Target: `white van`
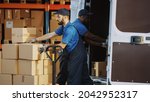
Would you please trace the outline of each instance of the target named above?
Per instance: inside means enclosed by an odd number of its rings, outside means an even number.
[[[90,56],[89,57],[90,61],[107,61],[106,71],[107,71],[106,79],[106,83],[109,84],[149,84],[150,82],[150,15],[149,10],[150,8],[149,3],[150,5],[150,0],[72,0],[71,3],[71,21],[73,21],[77,16],[78,11],[83,8],[85,8],[94,14],[90,17],[90,21],[88,27],[91,32],[108,40],[108,44],[107,48],[104,48],[92,46],[89,47],[90,52]]]

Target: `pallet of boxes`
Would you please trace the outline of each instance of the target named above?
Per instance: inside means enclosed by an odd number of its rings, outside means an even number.
[[[39,52],[39,48],[43,46],[42,44],[37,44],[25,43],[23,43],[28,41],[28,40],[33,38],[36,37],[36,28],[12,28],[12,44],[3,44],[2,47],[1,71],[0,78],[0,84],[3,85],[47,85],[51,83],[52,81],[52,65],[48,58],[47,58],[45,53],[41,54]],[[56,70],[59,69],[59,64]]]
[[[4,12],[5,16],[4,15],[5,18],[0,17],[4,23],[4,43],[6,43],[2,45],[2,52],[0,52],[0,85],[44,85],[51,84],[52,80],[52,64],[49,60],[43,52],[43,54],[39,54],[38,48],[42,46],[42,44],[34,44],[24,43],[27,41],[32,38],[37,37],[43,35],[43,31],[44,11],[40,10],[19,9],[4,9],[2,13]],[[59,71],[59,61],[56,65],[56,70],[58,74]],[[51,25],[56,24],[56,19],[54,22],[54,19],[51,23]],[[55,28],[50,28],[52,32],[52,29],[56,29],[56,26]],[[53,41],[58,39],[59,38],[54,38]],[[12,44],[9,43],[12,42]]]

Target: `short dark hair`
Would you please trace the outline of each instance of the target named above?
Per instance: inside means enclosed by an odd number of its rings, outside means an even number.
[[[59,9],[55,14],[59,14],[65,16],[69,16],[70,14],[69,10],[65,9],[67,8],[61,8],[63,9]]]

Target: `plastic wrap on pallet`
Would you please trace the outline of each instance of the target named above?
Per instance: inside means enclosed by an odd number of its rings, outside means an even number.
[[[78,14],[79,10],[84,8],[85,0],[71,0],[71,22],[73,22],[78,16]]]

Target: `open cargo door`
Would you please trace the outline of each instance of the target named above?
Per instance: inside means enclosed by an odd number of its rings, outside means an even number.
[[[107,79],[108,83],[113,84],[117,83],[117,84],[121,83],[126,84],[132,84],[141,83],[139,84],[145,83],[149,84],[150,82],[150,15],[149,10],[150,8],[149,3],[150,5],[150,0],[110,0],[110,21],[109,30],[108,51],[108,56],[107,75]]]

